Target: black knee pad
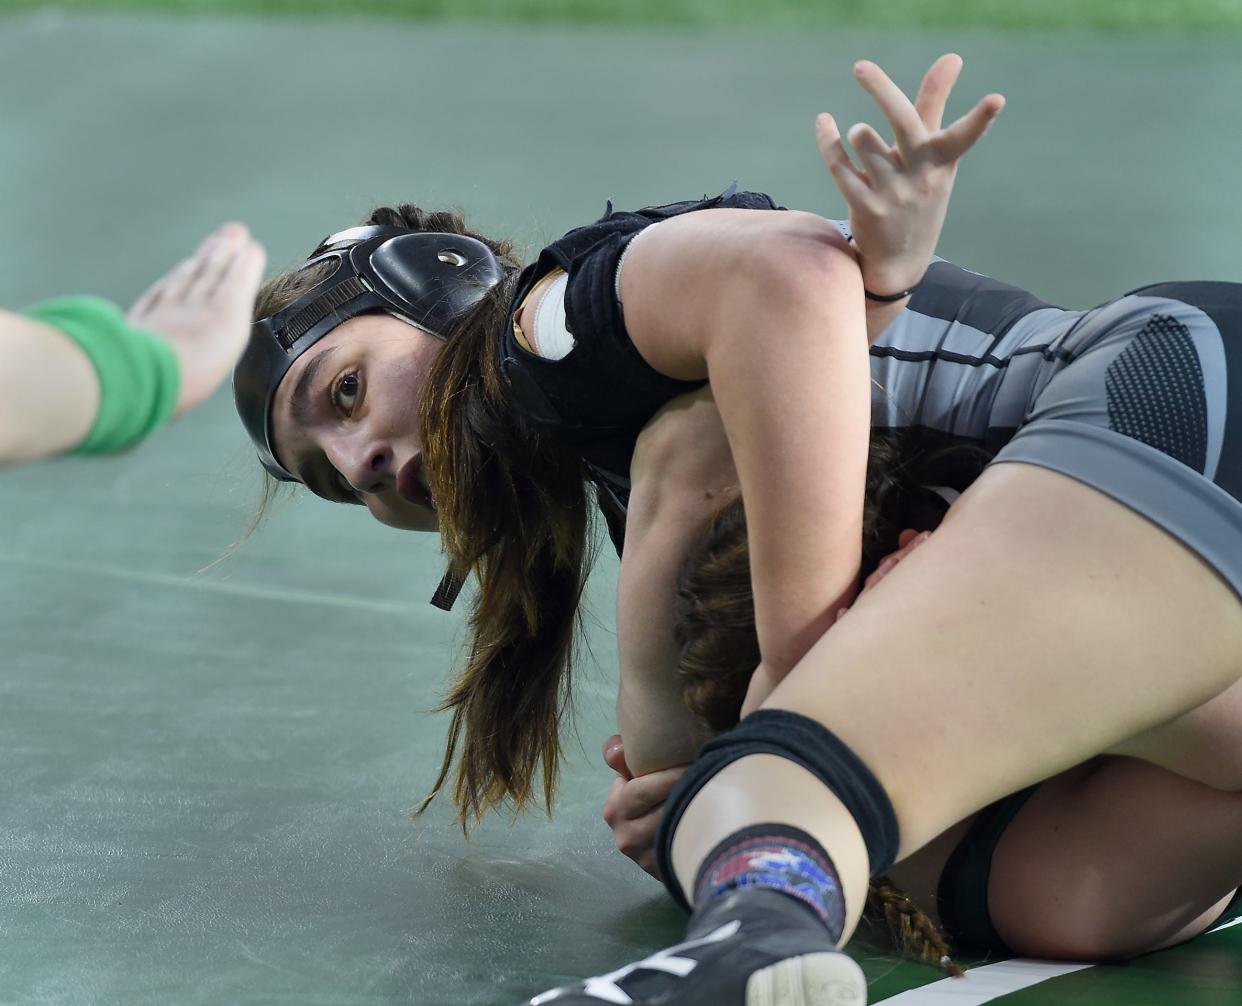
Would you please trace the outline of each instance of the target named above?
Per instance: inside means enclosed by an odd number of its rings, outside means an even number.
[[[785,758],[807,769],[840,799],[857,823],[866,846],[872,878],[883,873],[893,865],[899,846],[899,827],[890,799],[874,775],[842,741],[816,721],[785,710],[760,710],[746,717],[737,727],[708,742],[667,799],[656,841],[657,863],[669,893],[684,909],[691,909],[673,873],[671,849],[673,836],[684,810],[702,787],[727,765],[746,756],[763,753]]]

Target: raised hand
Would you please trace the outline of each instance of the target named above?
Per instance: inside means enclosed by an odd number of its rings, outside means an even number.
[[[933,255],[946,214],[959,161],[984,134],[1006,104],[1002,95],[988,94],[963,116],[942,129],[942,120],[947,99],[962,68],[962,59],[954,53],[940,57],[927,72],[913,104],[876,63],[863,60],[854,65],[855,78],[875,99],[893,131],[894,143],[890,145],[866,122],[851,127],[847,136],[860,165],[854,165],[832,115],[821,113],[816,120],[817,141],[822,158],[847,203],[854,240],[861,253],[865,289],[883,297],[911,289],[922,278]]]
[[[176,353],[181,368],[181,388],[175,414],[179,416],[203,401],[229,376],[247,341],[254,301],[265,263],[265,252],[241,223],[227,223],[207,237],[192,256],[181,262],[142,295],[128,313],[129,322],[165,338]]]

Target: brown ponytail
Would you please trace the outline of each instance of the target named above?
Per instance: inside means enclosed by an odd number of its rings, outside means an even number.
[[[443,548],[456,574],[477,573],[478,591],[470,615],[472,639],[466,665],[441,708],[453,710],[448,745],[432,795],[446,783],[458,746],[461,752],[453,791],[464,824],[508,798],[519,808],[531,801],[536,774],[542,773],[542,803],[550,811],[561,761],[560,728],[568,708],[579,604],[591,560],[590,518],[582,465],[576,455],[523,419],[513,406],[500,370],[500,339],[514,285],[508,281],[492,292],[449,339],[432,368],[420,412],[429,480],[437,497]]]

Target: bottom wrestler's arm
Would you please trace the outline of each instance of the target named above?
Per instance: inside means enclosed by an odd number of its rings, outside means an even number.
[[[675,591],[676,577],[686,551],[700,533],[705,518],[696,519],[692,509],[666,510],[649,522],[642,519],[627,524],[627,540],[618,587],[617,622],[620,674],[617,704],[618,729],[625,741],[629,770],[637,776],[692,761],[703,738],[682,697],[682,685],[677,671],[678,649],[673,633],[674,614],[669,600]]]
[[[708,389],[672,401],[650,422],[639,439],[631,468],[632,486],[617,599],[617,627],[621,678],[618,693],[618,722],[631,772],[636,776],[691,761],[703,738],[682,699],[682,682],[677,670],[679,653],[674,636],[674,603],[678,575],[686,557],[719,507],[724,491],[735,492],[736,478],[720,419]]]

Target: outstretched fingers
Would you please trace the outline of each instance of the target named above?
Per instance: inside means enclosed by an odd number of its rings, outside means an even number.
[[[960,159],[987,131],[1005,106],[1005,100],[1002,95],[993,93],[984,97],[968,112],[929,140],[929,144],[934,151],[937,159],[942,163],[951,163]]]
[[[864,280],[872,290],[906,290],[916,285],[925,273],[943,225],[960,157],[984,134],[1005,103],[999,94],[988,95],[971,111],[947,128],[940,128],[948,97],[962,70],[962,58],[952,53],[940,57],[926,73],[914,104],[877,64],[864,59],[854,66],[855,78],[877,103],[893,130],[894,144],[890,144],[869,125],[858,123],[847,134],[853,149],[848,151],[832,117],[824,113],[817,120],[817,140],[824,162],[849,206],[853,242],[859,251]]]
[[[238,224],[239,232],[230,241],[229,247],[213,255],[205,265],[202,278],[206,299],[218,299],[222,296],[230,296],[249,303],[253,302],[266,262],[266,256],[262,246],[252,239],[244,226]]]
[[[829,113],[821,113],[816,120],[816,138],[821,157],[835,183],[850,206],[860,205],[870,197],[871,190],[865,175],[854,165],[845,146],[834,118]]]
[[[941,128],[944,112],[949,95],[960,74],[963,63],[962,58],[954,52],[940,56],[924,76],[914,103],[915,109],[928,132],[935,132]]]
[[[859,83],[874,98],[893,130],[896,146],[907,164],[913,164],[917,148],[927,139],[927,130],[919,113],[909,99],[878,65],[868,60],[862,60],[855,64],[854,73]]]
[[[254,302],[266,260],[265,251],[242,224],[232,223],[222,226],[201,243],[196,251],[153,285],[128,312],[129,321],[163,338],[177,355],[181,373],[180,393],[175,414],[181,415],[211,394],[230,373],[247,340]]]

